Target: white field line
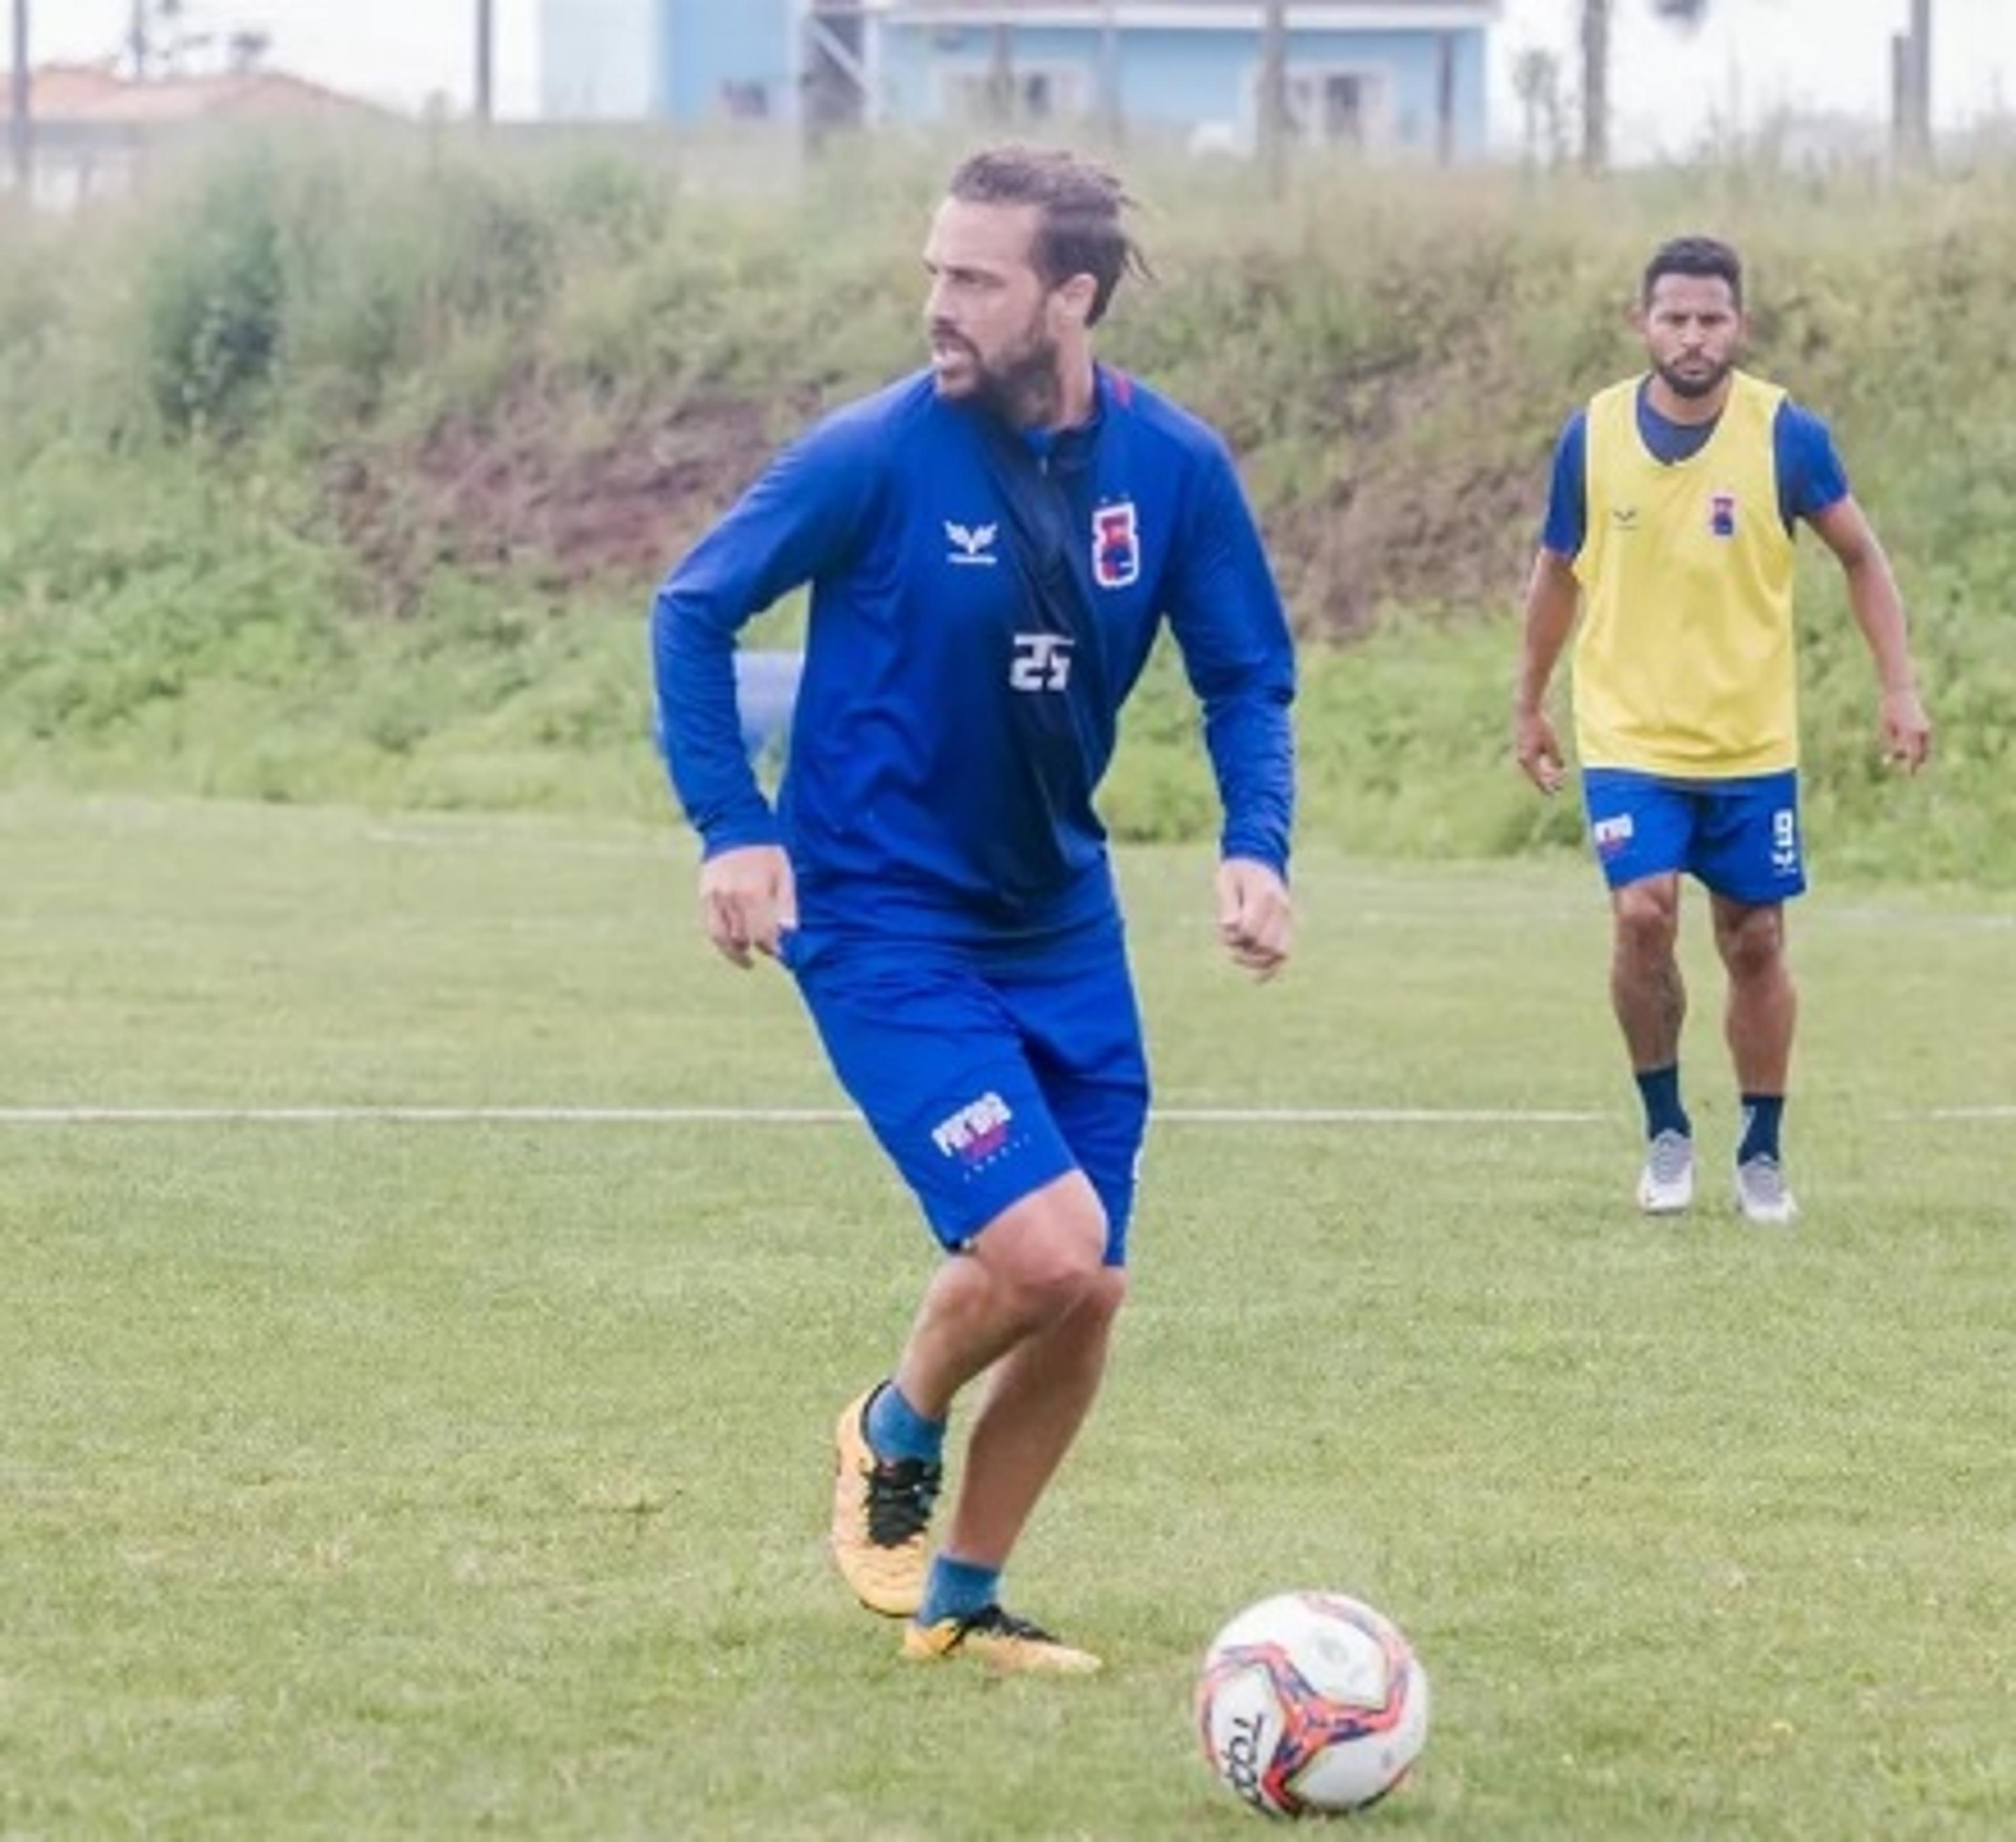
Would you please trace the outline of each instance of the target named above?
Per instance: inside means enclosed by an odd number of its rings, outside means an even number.
[[[357,1124],[679,1126],[712,1124],[787,1126],[852,1123],[859,1116],[844,1108],[313,1106],[257,1107],[76,1106],[0,1108],[0,1126],[277,1124],[281,1125],[340,1125]],[[1217,1126],[1310,1125],[1582,1124],[1607,1120],[1607,1112],[1582,1110],[1351,1107],[1252,1108],[1172,1107],[1155,1110],[1152,1120],[1157,1124]]]
[[[696,1106],[693,1107],[447,1106],[376,1106],[0,1107],[0,1128],[246,1125],[339,1126],[362,1124],[683,1127],[704,1125],[782,1127],[851,1124],[859,1117],[847,1108]],[[1540,1128],[1609,1122],[1615,1115],[1603,1110],[1491,1108],[1330,1107],[1235,1108],[1174,1106],[1154,1110],[1150,1123],[1160,1126],[1255,1127],[1521,1125]],[[2016,1124],[2016,1103],[1895,1111],[1885,1117],[1899,1122]]]

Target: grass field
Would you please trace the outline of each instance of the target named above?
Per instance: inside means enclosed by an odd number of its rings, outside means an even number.
[[[1807,1008],[1789,1145],[1806,1215],[1791,1235],[1741,1229],[1719,1197],[1681,1228],[1646,1225],[1629,1208],[1636,1128],[1603,991],[1603,906],[1580,865],[1388,870],[1318,854],[1301,869],[1301,957],[1277,986],[1251,988],[1216,962],[1201,854],[1144,851],[1123,860],[1162,1101],[1136,1230],[1137,1285],[1103,1405],[1017,1561],[1013,1602],[1108,1657],[1096,1681],[1005,1683],[897,1664],[891,1629],[852,1608],[822,1554],[830,1416],[893,1353],[927,1265],[927,1241],[860,1129],[840,1121],[219,1117],[272,1108],[831,1109],[840,1104],[783,978],[721,967],[693,926],[689,842],[670,828],[13,796],[0,811],[0,1835],[1198,1838],[1255,1833],[1194,1754],[1186,1693],[1204,1642],[1240,1603],[1291,1584],[1355,1591],[1401,1620],[1434,1678],[1437,1721],[1417,1782],[1365,1826],[1421,1838],[2005,1837],[2016,1829],[2016,1331],[2009,1199],[2016,1157],[2016,908],[2004,898],[1828,887],[1794,917]],[[1689,909],[1691,1094],[1706,1156],[1719,1167],[1733,1131],[1700,905]],[[1261,1108],[1474,1110],[1492,1118],[1211,1122],[1184,1113]],[[178,1120],[70,1124],[60,1109],[199,1109]]]

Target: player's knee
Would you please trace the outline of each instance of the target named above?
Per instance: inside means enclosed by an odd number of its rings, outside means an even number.
[[[1103,1211],[1098,1211],[1094,1234],[1089,1237],[1079,1226],[1040,1249],[1019,1278],[1029,1314],[1045,1322],[1053,1322],[1085,1308],[1096,1308],[1104,1293],[1103,1277],[1108,1269],[1103,1265],[1104,1228]]]
[[[1629,887],[1618,892],[1614,905],[1615,925],[1618,946],[1636,955],[1655,955],[1672,951],[1676,937],[1678,918],[1677,904],[1663,887],[1648,885]]]
[[[1124,1268],[1104,1265],[1091,1278],[1085,1288],[1078,1308],[1089,1323],[1102,1329],[1117,1316],[1129,1293],[1127,1275]]]
[[[1732,977],[1740,980],[1766,977],[1775,970],[1783,955],[1783,936],[1779,911],[1773,908],[1754,908],[1718,929],[1718,944],[1726,966]]]
[[[1015,1206],[983,1233],[976,1245],[991,1267],[1013,1287],[1025,1319],[1049,1323],[1104,1297],[1107,1228],[1106,1212],[1096,1194],[1081,1176],[1061,1179]]]

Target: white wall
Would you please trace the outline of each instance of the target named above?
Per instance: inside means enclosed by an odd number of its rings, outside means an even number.
[[[539,0],[538,59],[538,113],[549,121],[620,121],[643,119],[655,113],[659,99],[655,91],[661,65],[658,41],[661,7],[657,0]]]

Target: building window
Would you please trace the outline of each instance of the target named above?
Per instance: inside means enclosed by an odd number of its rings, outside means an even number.
[[[1385,86],[1383,74],[1368,69],[1291,63],[1287,74],[1287,106],[1294,139],[1303,145],[1315,147],[1375,148],[1387,139],[1384,111]],[[1254,85],[1255,120],[1258,119],[1263,75],[1256,70]]]
[[[729,119],[759,121],[767,119],[770,113],[769,87],[761,80],[728,80],[721,84],[718,102],[718,113]]]
[[[1340,144],[1363,146],[1365,138],[1365,88],[1363,78],[1354,74],[1330,73],[1305,84],[1308,96],[1296,98],[1294,106],[1314,126],[1315,137],[1325,145]]]
[[[1067,67],[1017,65],[1002,73],[985,67],[965,67],[944,71],[941,81],[947,119],[964,124],[1022,124],[1038,125],[1078,120],[1085,112],[1082,73]]]

